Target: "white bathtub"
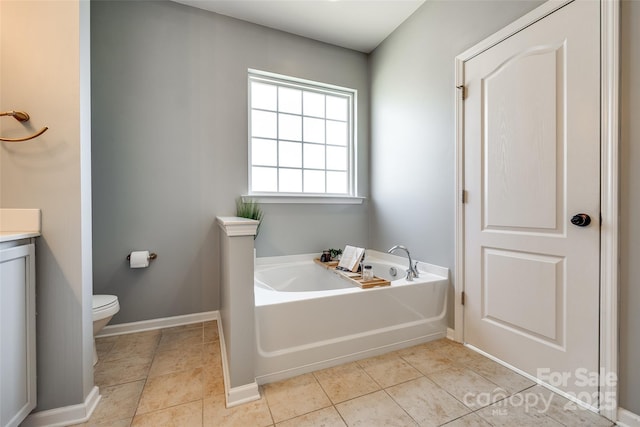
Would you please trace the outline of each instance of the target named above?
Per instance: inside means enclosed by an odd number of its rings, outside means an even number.
[[[408,263],[404,258],[367,249],[365,264],[372,264],[375,275],[392,281],[391,286],[368,289],[361,289],[345,279],[313,262],[314,255],[256,258],[255,273],[256,377],[260,385],[312,371],[441,338],[446,335],[446,304],[448,281],[448,269],[418,262],[420,277],[409,283],[404,278]],[[391,277],[388,270],[393,266],[397,271],[397,277]]]

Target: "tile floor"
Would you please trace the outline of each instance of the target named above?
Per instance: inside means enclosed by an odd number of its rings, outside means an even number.
[[[148,332],[97,339],[99,362],[95,368],[95,382],[100,388],[102,399],[89,421],[80,426],[122,426],[237,427],[365,426],[441,426],[453,427],[472,426],[611,426],[610,422],[590,412],[577,408],[569,402],[494,362],[460,345],[447,340],[441,340],[303,375],[288,380],[261,386],[261,400],[227,409],[225,404],[218,331],[216,321]]]

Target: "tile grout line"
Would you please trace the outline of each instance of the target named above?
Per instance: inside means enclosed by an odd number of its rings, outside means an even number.
[[[441,425],[445,425],[465,416],[468,416],[476,411],[466,405],[462,402],[455,396],[431,378],[426,374],[422,373],[418,368],[414,366],[408,361],[403,358],[403,360],[419,372],[429,381],[434,384],[434,386],[446,393],[449,396],[469,410],[469,412],[461,416],[448,421]],[[445,357],[445,359],[449,360],[454,366],[460,366],[459,363],[450,359]],[[434,373],[439,373],[449,370],[446,368],[433,372]],[[439,354],[436,350],[432,350],[434,351],[441,356],[444,357],[444,355]],[[483,408],[479,408],[479,410]]]
[[[198,328],[194,326],[192,327],[185,328],[175,332],[164,332],[162,328],[159,333],[160,337],[155,347],[150,366],[144,379],[145,383],[142,391],[138,399],[135,412],[130,425],[131,426],[136,416],[142,416],[173,408],[178,406],[195,402],[199,400],[202,402],[202,408],[201,413],[202,421],[204,424],[204,379],[201,375],[201,386],[200,399],[196,399],[176,404],[161,408],[141,414],[138,413],[140,402],[146,386],[150,378],[149,375],[154,362],[159,353],[158,349],[159,349],[162,338],[165,333],[168,335],[176,333],[180,333],[186,330]],[[203,347],[202,351],[204,352],[204,323],[200,323],[203,330],[201,338],[201,344]],[[173,371],[163,375],[170,375],[177,372],[183,372],[181,371]],[[156,377],[162,376],[161,374]],[[172,351],[171,349],[166,351]],[[205,370],[201,374],[202,376]]]
[[[200,398],[201,406],[200,416],[201,422],[201,426],[204,426],[205,421],[204,416],[204,411],[205,389],[204,365],[205,349],[204,345],[205,343],[205,332],[204,321],[202,324],[201,355],[201,364],[202,368],[201,377],[201,391],[200,395],[201,399]]]
[[[139,409],[141,400],[148,381],[150,372],[157,354],[158,347],[162,338],[162,332],[160,329],[159,337],[155,346],[152,358],[151,357],[151,362],[145,376],[144,380],[144,384],[141,392],[138,398],[135,411],[131,421],[130,426],[132,425],[137,415],[144,415],[142,414],[138,414]]]
[[[349,426],[347,422],[344,418],[342,414],[338,409],[336,405],[337,405],[337,403],[333,401],[330,397],[322,384],[316,375],[316,372],[320,372],[318,371],[313,371],[311,372],[314,378],[321,388],[329,400],[331,404],[331,406],[338,415],[343,422],[345,426]],[[318,410],[326,409],[327,408],[322,408]],[[364,373],[368,375],[366,372]],[[341,403],[343,402],[338,402]]]
[[[263,387],[262,384],[260,387],[259,385],[259,390],[261,393],[261,394],[265,400],[266,405],[269,412],[270,417],[272,422],[271,425],[274,426],[276,425],[274,415],[273,417],[273,412],[270,405]]]
[[[385,393],[392,401],[393,402],[414,422],[416,427],[419,427],[420,423],[410,414],[409,414],[407,410],[394,399],[389,393],[386,388],[381,391],[384,391]]]

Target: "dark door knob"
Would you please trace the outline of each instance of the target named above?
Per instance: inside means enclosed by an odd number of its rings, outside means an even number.
[[[577,226],[584,227],[588,226],[591,222],[591,218],[588,214],[580,213],[575,215],[571,218],[571,223]]]

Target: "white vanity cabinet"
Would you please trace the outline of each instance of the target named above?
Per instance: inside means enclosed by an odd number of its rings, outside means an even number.
[[[25,238],[13,240],[0,239],[0,427],[18,426],[36,406],[36,376],[35,303],[35,238]]]

